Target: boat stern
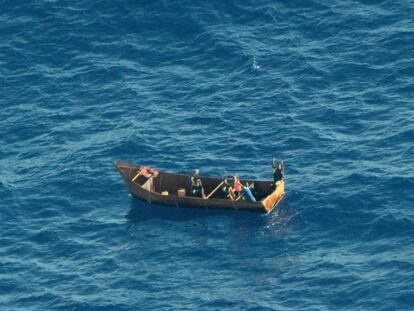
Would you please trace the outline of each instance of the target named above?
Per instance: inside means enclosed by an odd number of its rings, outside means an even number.
[[[282,180],[276,183],[276,189],[262,201],[262,203],[266,212],[266,213],[270,213],[277,205],[283,197],[284,195],[284,180]]]

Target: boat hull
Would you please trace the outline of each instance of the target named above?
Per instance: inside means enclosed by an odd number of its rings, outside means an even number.
[[[141,167],[127,163],[115,162],[116,167],[122,175],[124,181],[128,187],[130,193],[135,197],[151,204],[155,204],[173,206],[179,208],[194,208],[213,209],[234,210],[270,213],[278,204],[284,196],[284,180],[278,183],[276,190],[272,191],[260,201],[254,202],[249,202],[242,200],[237,201],[228,199],[216,198],[205,199],[191,196],[179,196],[176,194],[178,188],[188,189],[190,184],[190,176],[165,172],[161,172],[154,180],[154,189],[142,185],[133,179]],[[218,178],[212,178],[202,177],[203,184],[207,193],[211,192],[222,180]],[[254,182],[260,190],[266,191],[270,187],[271,181],[246,181],[249,182]],[[167,190],[169,194],[165,196],[161,193],[163,189]],[[242,183],[247,182],[242,180]]]

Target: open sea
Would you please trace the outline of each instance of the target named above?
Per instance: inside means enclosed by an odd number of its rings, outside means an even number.
[[[0,310],[395,310],[414,310],[414,0],[369,0],[217,1],[159,0],[150,1],[0,0]],[[218,176],[239,173],[242,178],[271,179],[271,157],[285,160],[286,197],[271,214],[187,209],[149,205],[130,196],[113,162],[120,160],[186,174],[199,167],[201,175]]]

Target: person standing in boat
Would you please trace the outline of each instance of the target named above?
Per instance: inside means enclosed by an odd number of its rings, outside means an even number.
[[[199,169],[195,169],[191,178],[191,195],[195,197],[199,197],[203,198],[205,197],[204,190],[201,180],[199,177]]]
[[[282,161],[278,164],[276,164],[276,160],[274,157],[272,160],[272,174],[274,183],[274,187],[276,188],[277,182],[283,180],[284,176],[284,162]]]

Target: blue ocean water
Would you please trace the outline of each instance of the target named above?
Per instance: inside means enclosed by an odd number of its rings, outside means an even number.
[[[0,310],[414,310],[414,4],[412,0],[390,1],[233,1],[39,1],[0,1],[0,234]],[[220,212],[152,206],[132,198],[112,162],[118,160],[149,165],[162,170],[187,173],[198,166],[203,175],[216,176],[238,173],[244,178],[271,179],[271,156],[286,160],[286,196],[277,210],[268,215],[237,212]]]

